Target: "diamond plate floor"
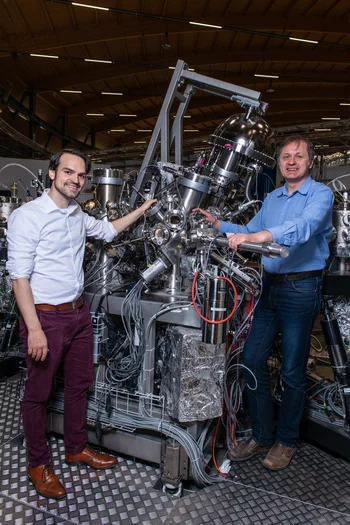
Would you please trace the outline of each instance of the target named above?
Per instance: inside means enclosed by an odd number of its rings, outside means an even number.
[[[55,470],[65,484],[68,494],[67,499],[60,501],[48,500],[39,496],[26,478],[26,453],[21,437],[20,407],[18,401],[20,386],[17,381],[0,382],[0,523],[15,525],[48,525],[55,524],[100,525],[108,524],[123,525],[190,525],[238,523],[242,525],[350,525],[350,464],[344,460],[337,459],[309,444],[302,443],[288,470],[273,473],[263,467],[258,457],[246,463],[234,464],[229,477],[224,481],[177,499],[153,489],[160,472],[155,468],[121,458],[117,468],[104,471],[95,471],[86,467],[70,467],[65,464],[63,441],[53,436],[50,440],[52,459]]]
[[[190,496],[187,496],[181,500],[181,505],[177,505],[172,511],[166,522],[167,525],[200,525],[204,524],[219,525],[236,523],[240,525],[344,525],[350,523],[350,514],[345,514],[308,503],[271,493],[270,490],[263,490],[231,482],[223,482],[212,487],[206,488]]]

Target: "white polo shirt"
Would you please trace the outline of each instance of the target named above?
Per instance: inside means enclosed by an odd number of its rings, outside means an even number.
[[[6,266],[11,279],[27,278],[32,288],[35,304],[45,303],[56,305],[73,301],[82,294],[84,286],[83,262],[85,249],[85,241],[87,236],[102,239],[107,242],[111,242],[117,233],[111,223],[98,220],[84,213],[79,205],[73,200],[66,209],[60,209],[48,195],[48,189],[41,196],[21,206],[10,214],[8,225],[8,260]]]

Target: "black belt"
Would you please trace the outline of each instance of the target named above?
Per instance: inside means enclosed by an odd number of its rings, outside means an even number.
[[[282,274],[274,274],[264,271],[264,277],[268,278],[271,282],[286,282],[302,280],[313,277],[323,276],[323,270],[314,270],[312,271],[308,271],[296,273]]]

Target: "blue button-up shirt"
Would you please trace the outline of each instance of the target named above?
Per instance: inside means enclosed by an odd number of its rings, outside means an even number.
[[[273,259],[263,256],[262,260],[265,270],[270,273],[290,273],[323,269],[329,256],[328,242],[332,229],[332,223],[333,193],[328,187],[308,177],[293,194],[289,195],[287,185],[276,189],[266,197],[260,210],[247,225],[243,226],[221,221],[219,231],[226,233],[255,233],[262,230],[267,230],[272,234],[274,242],[289,247],[289,255],[286,259],[279,258]]]

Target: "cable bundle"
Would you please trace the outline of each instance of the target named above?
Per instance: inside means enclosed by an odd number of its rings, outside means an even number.
[[[134,376],[138,376],[143,361],[145,348],[145,342],[143,322],[141,307],[141,295],[144,283],[141,279],[130,291],[126,296],[122,304],[121,313],[121,317],[125,331],[126,336],[120,345],[114,348],[107,362],[106,379],[107,382],[113,384],[120,382],[124,382]]]

